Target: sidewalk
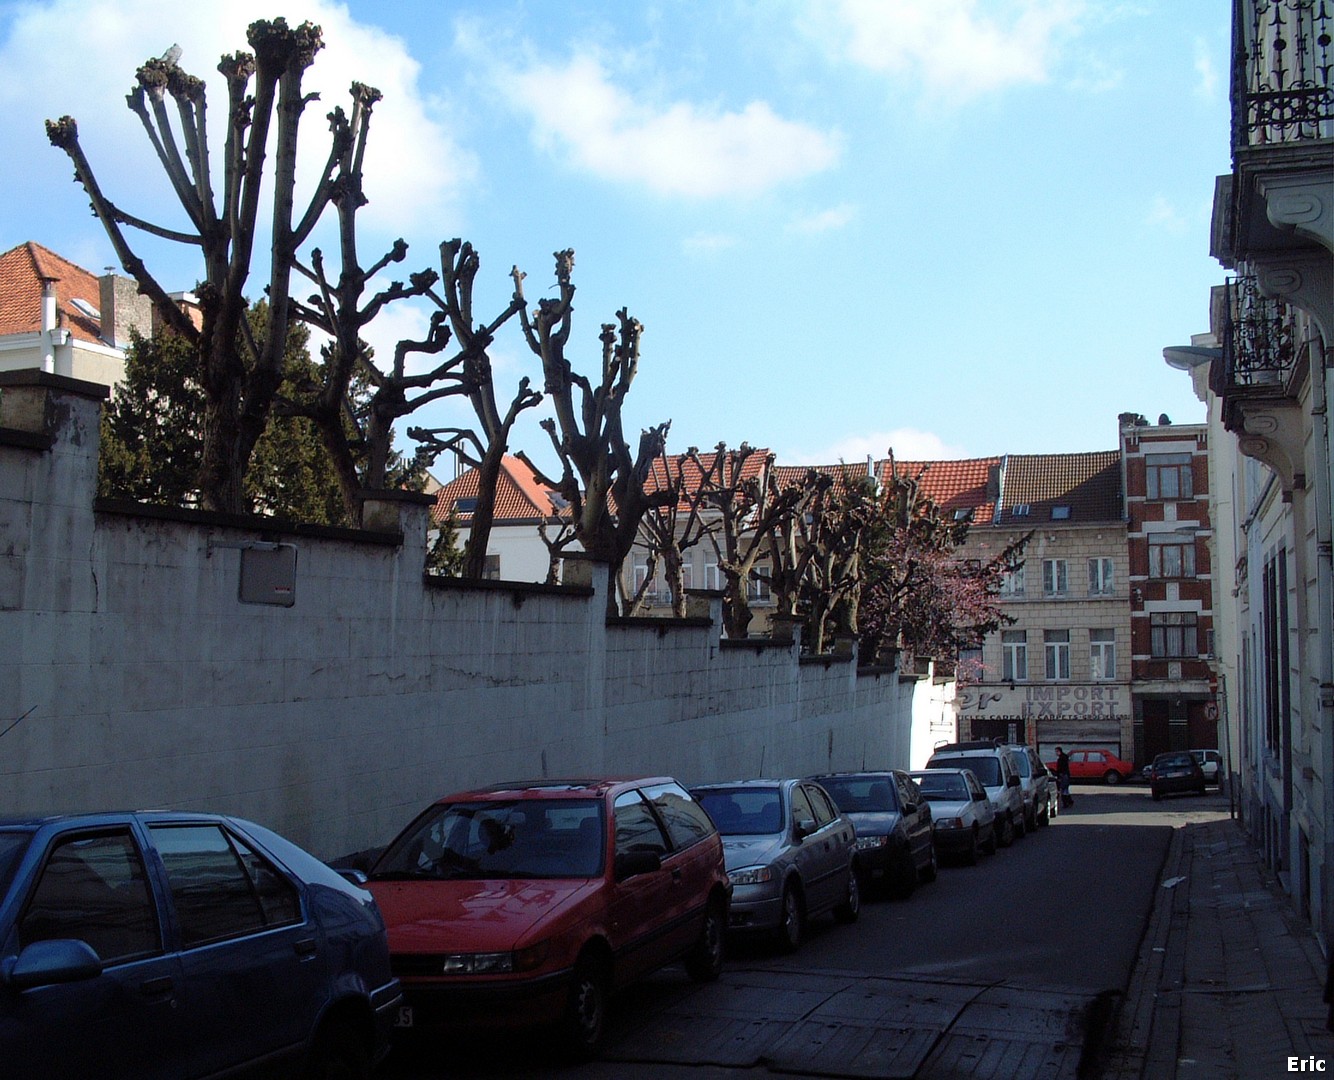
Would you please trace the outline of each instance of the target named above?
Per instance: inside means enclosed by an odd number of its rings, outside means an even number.
[[[1325,1029],[1326,1008],[1322,999],[1326,963],[1312,931],[1294,912],[1289,898],[1262,864],[1256,849],[1236,821],[1222,820],[1177,828],[1165,862],[1157,900],[1117,1026],[1107,1050],[1102,1075],[1112,1080],[1262,1078],[1289,1075],[1289,1057],[1325,1059],[1323,1071],[1334,1072],[1334,1035]]]

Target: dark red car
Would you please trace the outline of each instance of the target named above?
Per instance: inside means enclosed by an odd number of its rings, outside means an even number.
[[[679,958],[695,980],[715,980],[721,969],[731,893],[718,832],[699,804],[670,777],[530,782],[499,785],[449,796],[428,808],[395,839],[371,868],[369,885],[388,929],[391,964],[406,994],[397,1029],[411,1043],[418,1034],[470,1027],[555,1022],[567,1052],[580,1057],[595,1053],[603,1036],[607,997],[612,990]]]

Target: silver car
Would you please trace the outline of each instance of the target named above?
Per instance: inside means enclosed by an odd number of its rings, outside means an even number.
[[[802,941],[808,920],[829,911],[842,923],[856,920],[860,907],[855,828],[820,785],[810,780],[782,779],[718,783],[692,789],[692,794],[709,814],[721,834],[727,871],[734,888],[729,925],[730,931],[772,933],[783,951],[794,951]]]
[[[980,853],[994,854],[998,850],[994,808],[985,789],[970,769],[939,768],[910,773],[932,809],[935,845],[941,854],[958,856],[968,865],[976,864]]]

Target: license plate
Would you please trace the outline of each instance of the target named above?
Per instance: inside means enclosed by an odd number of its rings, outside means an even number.
[[[412,1028],[414,1025],[413,1007],[409,1006],[403,1006],[398,1009],[393,1027],[398,1028]]]

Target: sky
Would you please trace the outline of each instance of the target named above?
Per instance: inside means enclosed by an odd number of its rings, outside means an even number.
[[[1208,292],[1225,274],[1207,252],[1214,177],[1228,171],[1229,0],[351,0],[241,0],[188,6],[173,0],[0,0],[0,251],[32,239],[98,274],[117,261],[64,154],[48,145],[42,121],[72,114],[103,191],[131,214],[178,229],[185,220],[125,99],[138,64],[178,43],[182,68],[205,79],[215,128],[227,97],[216,60],[245,48],[245,25],[259,17],[314,21],[326,42],[303,85],[320,93],[300,127],[305,191],[328,150],[325,114],[357,79],[384,92],[372,116],[359,249],[367,265],[401,237],[410,249],[391,277],[439,265],[439,244],[461,236],[481,254],[475,317],[488,322],[509,303],[512,267],[523,269],[529,303],[554,294],[554,251],[574,248],[575,318],[568,354],[580,373],[600,370],[599,327],[624,307],[645,326],[638,374],[624,406],[626,435],[670,419],[669,451],[745,443],[773,449],[783,464],[825,464],[893,453],[902,460],[1115,449],[1121,411],[1192,424],[1205,418],[1187,375],[1166,366],[1161,351],[1208,329]],[[139,235],[131,243],[168,290],[191,289],[203,271],[190,248]],[[502,402],[526,375],[541,385],[540,364],[511,325],[491,350]],[[390,306],[365,334],[385,358],[397,340],[422,336],[430,308]],[[511,443],[554,469],[541,406],[526,413]],[[467,422],[466,405],[446,400],[407,421],[429,427]]]

